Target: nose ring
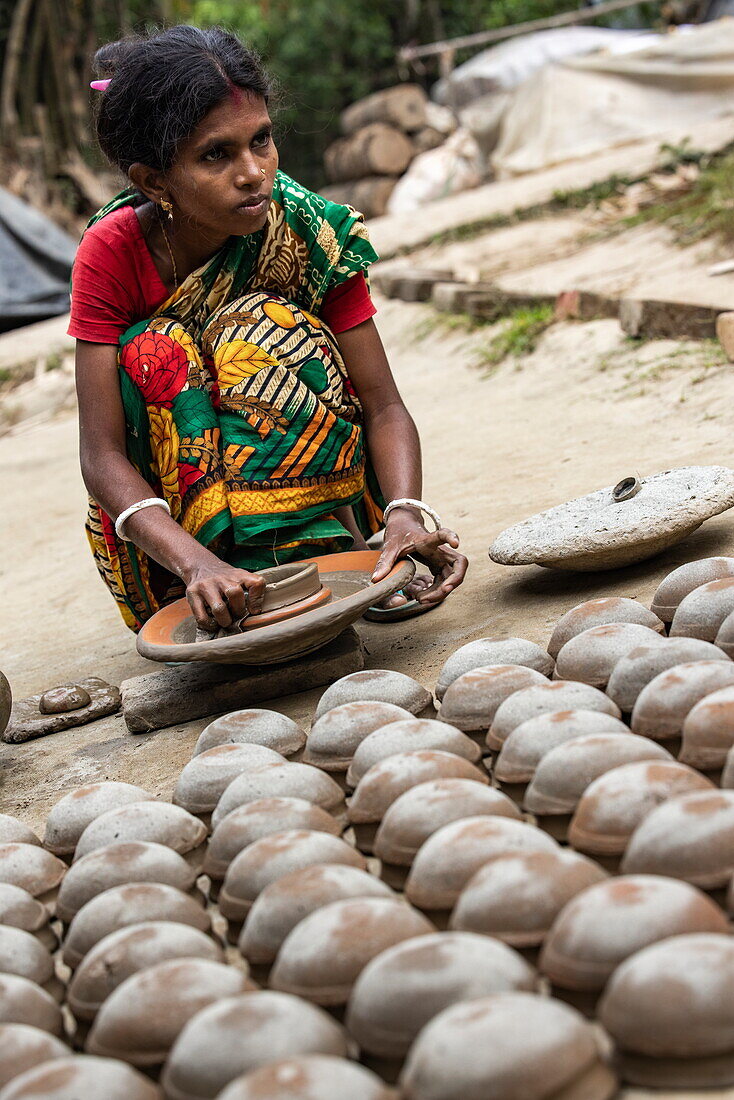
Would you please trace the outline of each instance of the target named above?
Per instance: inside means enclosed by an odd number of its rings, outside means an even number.
[[[267,176],[266,175],[266,171],[265,170],[261,168],[261,170],[260,170],[263,177]]]

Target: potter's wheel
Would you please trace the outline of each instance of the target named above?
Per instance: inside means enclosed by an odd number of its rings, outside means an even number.
[[[370,578],[380,556],[379,551],[358,551],[325,556],[287,566],[259,571],[267,578],[262,614],[244,619],[240,633],[200,641],[196,641],[196,624],[186,599],[180,599],[161,609],[143,626],[137,638],[137,648],[142,657],[161,662],[205,662],[262,665],[283,662],[316,650],[325,645],[359,618],[368,607],[385,599],[408,583],[415,574],[415,564],[409,560],[399,561],[387,577],[373,585]]]

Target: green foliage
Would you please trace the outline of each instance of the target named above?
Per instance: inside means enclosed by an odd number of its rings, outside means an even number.
[[[702,166],[700,175],[687,193],[677,198],[665,200],[644,209],[627,221],[628,226],[656,220],[670,227],[679,243],[690,244],[707,237],[716,237],[723,243],[731,245],[734,241],[734,149],[730,148],[721,154],[703,159],[697,155]]]
[[[513,312],[503,324],[500,330],[480,353],[476,363],[478,367],[484,368],[487,373],[492,373],[494,369],[508,357],[519,358],[530,354],[534,351],[540,336],[554,321],[554,308],[548,305],[519,309]]]

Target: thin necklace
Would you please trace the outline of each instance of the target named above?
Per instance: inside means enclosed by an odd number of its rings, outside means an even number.
[[[179,283],[175,261],[167,233],[165,227],[162,216],[159,213],[159,220],[169,255],[171,261],[174,281],[174,289],[178,287]],[[160,207],[156,208],[160,211]]]

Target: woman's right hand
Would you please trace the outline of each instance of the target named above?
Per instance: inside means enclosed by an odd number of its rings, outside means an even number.
[[[262,576],[230,565],[222,561],[213,554],[209,555],[187,570],[184,578],[186,585],[186,596],[199,628],[208,631],[230,626],[249,614],[255,615],[261,612],[266,582]]]

